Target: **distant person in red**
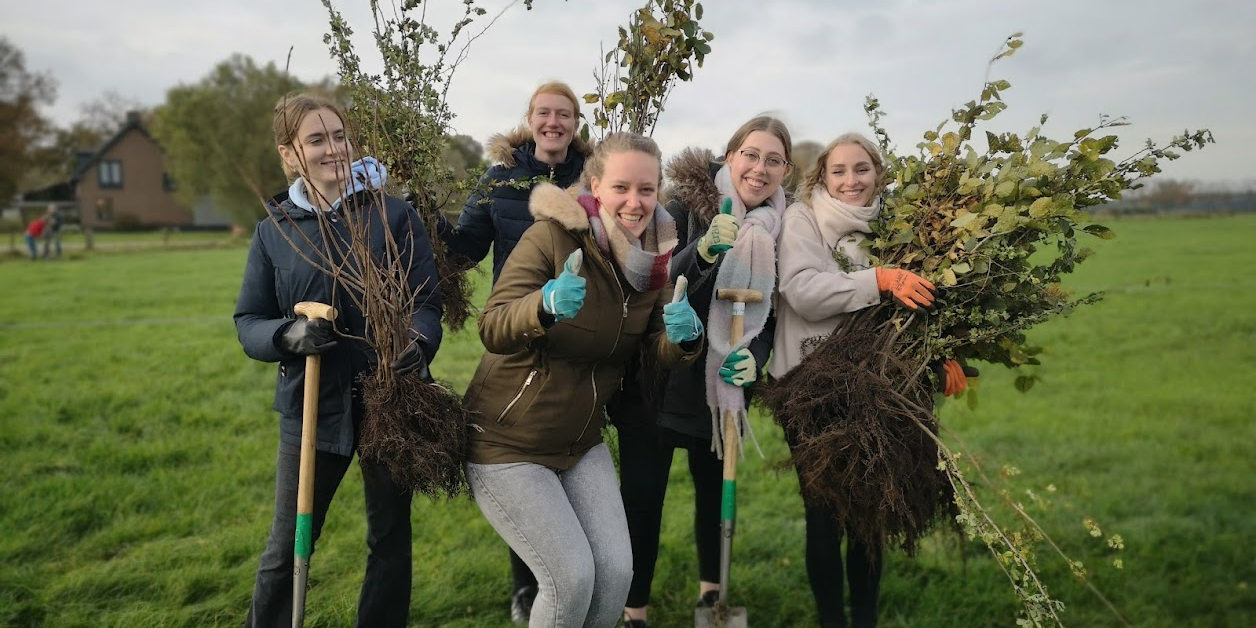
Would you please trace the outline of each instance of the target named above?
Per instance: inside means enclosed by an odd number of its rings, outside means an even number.
[[[45,216],[40,216],[29,223],[25,230],[24,239],[28,247],[31,260],[36,261],[38,252],[38,242],[43,235],[44,230],[47,223]]]

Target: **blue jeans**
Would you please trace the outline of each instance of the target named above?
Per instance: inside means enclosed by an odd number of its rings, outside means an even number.
[[[38,246],[36,238],[29,234],[24,234],[24,240],[28,247],[31,260],[36,260],[38,253]]]
[[[467,464],[467,476],[476,502],[489,522],[538,578],[538,591],[528,626],[532,628],[611,628],[619,619],[632,579],[632,559],[628,530],[611,457],[606,446],[602,443],[587,452],[573,468],[561,472],[535,463]]]
[[[410,603],[412,569],[410,508],[412,494],[395,486],[384,466],[361,462],[366,505],[368,558],[359,601],[356,626],[360,628],[406,628]],[[291,628],[292,620],[295,525],[300,447],[280,442],[276,478],[276,499],[273,523],[261,558],[251,604],[245,628]],[[312,539],[316,545],[332,499],[353,458],[320,451],[316,454]],[[311,557],[311,573],[318,573],[317,558]],[[316,593],[307,600],[307,605],[317,599]]]

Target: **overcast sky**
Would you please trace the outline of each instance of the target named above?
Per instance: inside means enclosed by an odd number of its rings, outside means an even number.
[[[1133,125],[1116,131],[1123,140],[1117,156],[1134,153],[1148,137],[1162,142],[1187,128],[1210,128],[1218,143],[1165,166],[1165,177],[1236,183],[1256,181],[1256,79],[1256,4],[1240,0],[706,0],[703,26],[716,35],[713,51],[692,82],[677,85],[654,136],[667,155],[692,144],[720,150],[741,121],[768,110],[786,119],[796,139],[825,142],[843,131],[868,129],[861,106],[867,93],[876,94],[888,114],[885,121],[899,149],[910,148],[958,106],[979,95],[988,60],[1008,35],[1023,30],[1026,45],[1014,56],[996,63],[991,75],[1013,83],[1003,97],[1010,107],[989,129],[1024,132],[1044,113],[1052,115],[1044,133],[1060,139],[1097,122],[1099,114],[1127,116]],[[291,72],[305,81],[336,73],[323,39],[329,20],[319,0],[217,0],[211,3],[158,0],[42,0],[38,2],[2,0],[0,32],[24,52],[28,70],[48,72],[59,82],[58,100],[47,112],[61,125],[79,118],[81,105],[112,90],[150,106],[161,104],[170,86],[196,82],[234,51],[282,65],[292,47]],[[533,87],[547,79],[565,80],[580,94],[592,91],[600,45],[613,46],[616,29],[643,0],[536,0],[531,12],[516,4],[474,45],[454,80],[450,98],[456,131],[483,140],[520,122]],[[355,43],[365,65],[377,67],[368,0],[334,0],[357,32]],[[463,6],[459,0],[432,0],[431,15]],[[505,0],[480,0],[491,15],[509,3]],[[429,21],[446,32],[453,12]]]

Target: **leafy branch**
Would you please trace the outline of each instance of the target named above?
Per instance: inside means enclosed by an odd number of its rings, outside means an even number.
[[[602,68],[594,72],[597,90],[583,96],[586,103],[595,105],[591,124],[598,129],[597,135],[599,139],[610,133],[628,131],[650,136],[676,82],[691,80],[695,64],[701,68],[715,35],[700,28],[703,11],[702,5],[692,0],[650,0],[630,16],[628,28],[619,27],[617,47],[604,54]],[[588,124],[580,131],[587,142],[590,132]]]

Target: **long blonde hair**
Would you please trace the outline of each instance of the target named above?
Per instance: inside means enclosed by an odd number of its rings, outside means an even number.
[[[878,196],[885,186],[885,176],[887,168],[884,158],[878,147],[864,135],[857,132],[847,132],[839,136],[829,143],[819,155],[803,179],[799,183],[796,191],[798,199],[810,206],[812,192],[817,187],[824,188],[824,176],[828,158],[831,152],[839,146],[846,145],[858,145],[867,152],[872,162],[876,177],[875,181]]]
[[[761,131],[775,136],[782,142],[785,152],[784,159],[792,165],[792,141],[790,133],[784,122],[777,118],[770,116],[764,115],[753,118],[742,125],[733,135],[726,146],[725,159],[730,159],[733,152],[741,146],[752,132]]]
[[[607,159],[612,154],[633,151],[640,152],[654,157],[659,164],[659,178],[661,184],[662,178],[662,154],[657,144],[650,138],[639,134],[628,132],[618,132],[605,136],[594,148],[591,156],[584,162],[584,168],[580,181],[581,188],[591,189],[591,179],[596,178],[601,179],[604,174]]]

